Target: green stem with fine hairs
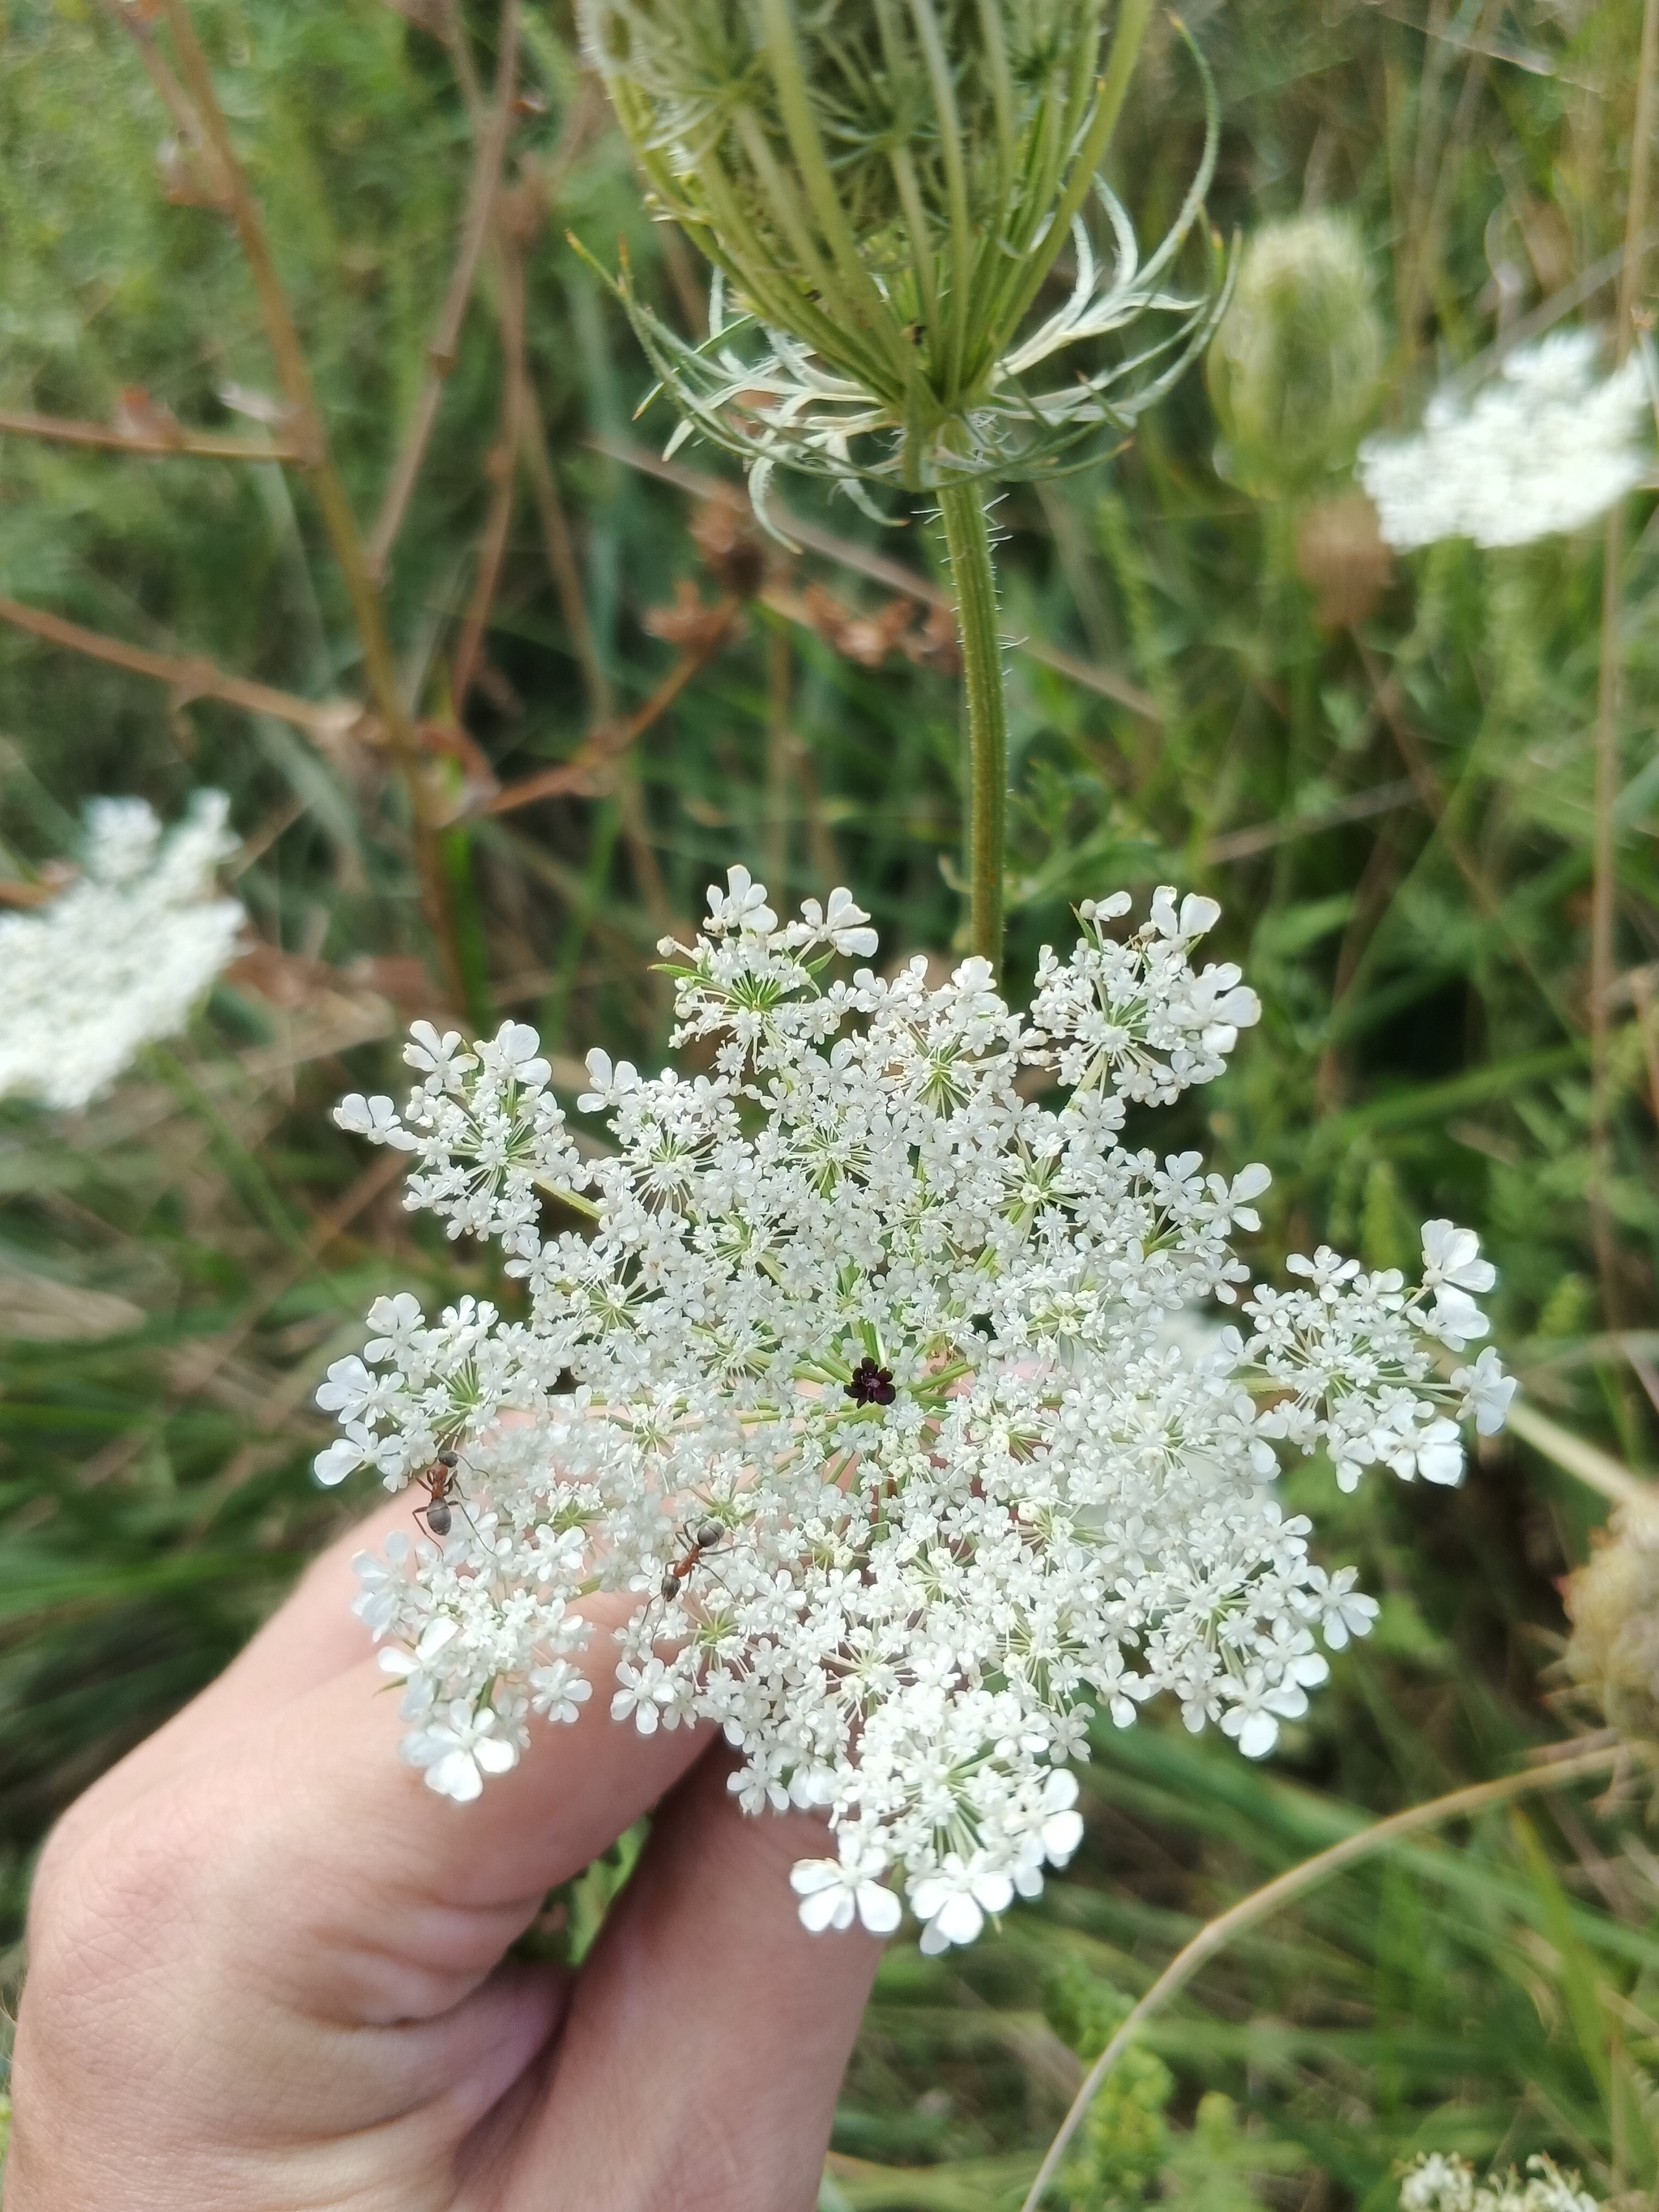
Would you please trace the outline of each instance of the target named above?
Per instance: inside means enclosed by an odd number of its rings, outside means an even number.
[[[962,482],[945,486],[939,495],[954,587],[967,706],[969,753],[969,856],[971,951],[988,959],[1000,977],[1002,964],[1007,779],[1006,714],[991,533],[983,488],[979,482]]]

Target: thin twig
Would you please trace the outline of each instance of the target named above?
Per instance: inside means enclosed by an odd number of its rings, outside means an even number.
[[[199,1392],[236,1352],[273,1307],[308,1273],[314,1264],[359,1214],[397,1181],[407,1163],[396,1153],[372,1163],[354,1182],[336,1205],[319,1216],[307,1240],[307,1258],[292,1262],[263,1284],[259,1297],[235,1323],[216,1336],[198,1340],[179,1364],[167,1413],[173,1413]]]
[[[451,670],[452,711],[461,720],[481,657],[485,631],[499,581],[511,526],[527,389],[525,365],[523,259],[516,244],[503,237],[500,242],[498,289],[504,357],[500,432],[486,466],[494,483],[481,540],[474,586]]]
[[[486,814],[502,814],[544,799],[571,795],[596,796],[605,775],[663,714],[696,675],[715,657],[733,635],[742,614],[738,601],[728,599],[710,612],[720,616],[695,643],[689,645],[649,697],[630,716],[596,727],[569,759],[506,787],[478,810]]]
[[[1467,48],[1468,57],[1463,82],[1451,124],[1439,150],[1432,192],[1419,227],[1412,233],[1416,244],[1412,261],[1412,285],[1407,301],[1412,317],[1430,290],[1427,274],[1437,255],[1440,234],[1453,189],[1461,170],[1462,157],[1473,131],[1478,106],[1490,68],[1491,52],[1477,45]],[[1487,0],[1478,21],[1477,31],[1502,20],[1503,0]]]
[[[471,295],[499,186],[515,97],[520,0],[505,0],[501,20],[495,93],[484,127],[477,137],[461,236],[442,307],[427,354],[427,370],[368,546],[368,570],[377,581],[384,580],[392,547],[403,525],[435,423],[446,383],[454,367],[462,325]],[[464,33],[457,23],[450,47],[453,55]]]
[[[787,512],[773,498],[769,509],[786,535],[804,547],[919,603],[955,614],[955,601],[951,592],[909,566],[871,551]],[[1152,696],[1124,678],[1035,638],[1008,640],[1010,648],[1159,725],[1165,718]],[[595,434],[585,441],[591,448],[704,501],[729,488],[719,479],[663,459],[628,441]]]
[[[526,380],[526,403],[522,430],[524,457],[536,505],[545,558],[556,586],[567,629],[581,672],[591,711],[598,722],[607,723],[614,716],[615,694],[599,654],[588,611],[575,550],[547,445],[545,427],[533,386]]]
[[[362,708],[353,701],[308,702],[259,683],[232,676],[201,656],[179,657],[155,653],[0,595],[0,620],[52,643],[169,685],[182,700],[209,696],[256,714],[268,714],[322,740],[336,740],[362,716]]]
[[[1424,753],[1415,729],[1402,710],[1399,682],[1395,675],[1383,676],[1378,663],[1356,632],[1351,634],[1372,690],[1374,709],[1388,728],[1418,793],[1419,801],[1433,826],[1433,836],[1453,861],[1481,916],[1502,931],[1516,959],[1567,1034],[1578,1034],[1580,1030],[1555,988],[1504,917],[1503,902],[1458,834],[1453,820],[1457,792],[1448,794],[1439,775]],[[1354,963],[1347,985],[1351,990],[1370,953],[1370,944]],[[1337,1012],[1340,1001],[1333,1000],[1332,1017]]]
[[[1639,1029],[1648,1082],[1650,1110],[1656,1122],[1659,1124],[1659,1034],[1654,1020],[1653,978],[1650,969],[1639,968],[1629,972],[1628,986]]]
[[[1595,1444],[1573,1434],[1523,1401],[1511,1404],[1505,1417],[1507,1427],[1561,1469],[1613,1503],[1649,1515],[1659,1510],[1659,1486],[1643,1479]]]
[[[1609,990],[1613,979],[1617,864],[1615,809],[1620,780],[1619,726],[1621,684],[1620,622],[1626,505],[1621,498],[1609,511],[1605,526],[1594,795],[1595,812],[1591,916],[1591,1046],[1590,1205],[1592,1237],[1605,1322],[1611,1328],[1619,1324],[1615,1243],[1605,1194],[1608,1164]],[[1659,68],[1659,0],[1644,0],[1638,78],[1629,193],[1614,336],[1615,358],[1621,364],[1628,356],[1646,220],[1656,76]]]
[[[395,1153],[374,1164],[354,1182],[336,1206],[319,1218],[307,1241],[307,1258],[291,1263],[268,1283],[252,1307],[228,1329],[197,1343],[181,1363],[164,1407],[140,1428],[114,1439],[81,1467],[76,1476],[81,1488],[94,1487],[118,1475],[151,1440],[159,1426],[173,1419],[222,1370],[276,1304],[309,1273],[323,1254],[360,1212],[394,1182],[406,1164]]]
[[[1333,1025],[1337,1012],[1344,1007],[1371,939],[1393,896],[1405,857],[1406,841],[1399,833],[1400,824],[1390,821],[1375,840],[1354,888],[1351,909],[1339,946],[1331,988],[1330,1006]],[[1342,1103],[1343,1060],[1340,1040],[1334,1035],[1328,1035],[1316,1073],[1316,1094],[1321,1113],[1333,1112]],[[1407,779],[1407,790],[1415,788]]]
[[[1408,777],[1350,794],[1315,812],[1275,823],[1258,823],[1221,833],[1211,838],[1201,850],[1202,865],[1216,866],[1250,858],[1289,842],[1411,805],[1417,794],[1416,784]]]
[[[9,434],[77,447],[100,448],[147,457],[187,456],[241,461],[298,461],[304,458],[296,446],[173,428],[145,433],[129,432],[113,426],[0,409],[0,434]]]
[[[772,629],[767,641],[767,727],[762,856],[766,881],[777,898],[786,897],[788,878],[793,653],[789,632],[780,625]]]
[[[636,756],[631,750],[623,753],[617,763],[616,785],[623,840],[637,888],[657,940],[679,933],[684,926],[677,921],[651,830]],[[661,1014],[672,1001],[671,980],[653,969],[647,984]]]
[[[1183,1988],[1204,1963],[1240,1935],[1331,1875],[1405,1837],[1541,1788],[1553,1788],[1607,1769],[1624,1756],[1620,1745],[1599,1744],[1595,1748],[1553,1759],[1539,1767],[1464,1788],[1404,1810],[1352,1833],[1252,1893],[1201,1929],[1178,1954],[1130,2011],[1085,2077],[1021,2206],[1021,2212],[1036,2212],[1071,2141],[1097,2092],[1142,2024]]]
[[[151,84],[179,133],[204,165],[204,179],[217,205],[228,209],[231,204],[231,191],[214,149],[204,137],[201,121],[186,94],[157,49],[146,13],[119,0],[100,0],[105,14],[132,40]]]
[[[224,173],[240,245],[254,283],[267,334],[324,523],[351,604],[371,696],[408,792],[413,823],[416,870],[446,983],[457,1004],[465,1004],[463,974],[450,904],[410,724],[399,692],[396,665],[378,589],[368,568],[356,518],[331,458],[324,422],[289,302],[272,257],[259,208],[234,149],[208,63],[184,0],[161,0],[191,98]]]

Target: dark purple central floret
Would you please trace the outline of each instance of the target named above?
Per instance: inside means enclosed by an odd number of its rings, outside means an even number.
[[[874,1404],[886,1406],[894,1402],[896,1394],[891,1372],[884,1367],[879,1366],[872,1357],[866,1356],[853,1371],[851,1380],[845,1387],[847,1395],[861,1406]]]

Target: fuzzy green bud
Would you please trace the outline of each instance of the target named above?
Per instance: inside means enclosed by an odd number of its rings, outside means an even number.
[[[1383,347],[1361,242],[1354,226],[1340,216],[1322,212],[1267,225],[1250,238],[1243,254],[1233,295],[1209,348],[1207,380],[1225,443],[1217,462],[1224,473],[1258,496],[1291,497],[1317,489],[1347,470],[1375,404]]]

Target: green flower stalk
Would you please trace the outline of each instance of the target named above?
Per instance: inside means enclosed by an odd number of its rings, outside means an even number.
[[[878,518],[868,486],[938,497],[958,599],[971,752],[972,949],[998,964],[1001,950],[1006,726],[986,488],[1052,471],[1097,432],[1122,430],[1179,375],[1207,340],[1226,289],[1219,252],[1206,230],[1206,280],[1190,294],[1170,289],[1173,264],[1199,220],[1213,164],[1217,120],[1207,76],[1206,152],[1170,233],[1143,264],[1127,213],[1099,175],[1151,14],[1151,0],[1120,0],[1109,40],[1106,0],[580,0],[583,34],[662,215],[679,223],[714,264],[709,338],[690,346],[636,297],[624,270],[617,289],[661,383],[684,417],[672,446],[696,429],[745,461],[757,514],[780,464],[827,477]],[[1075,266],[1065,302],[1042,314],[1042,289],[1068,246]],[[1121,334],[1149,313],[1165,319],[1155,337],[1127,343]],[[1103,257],[1084,217],[1092,209],[1112,243]]]

